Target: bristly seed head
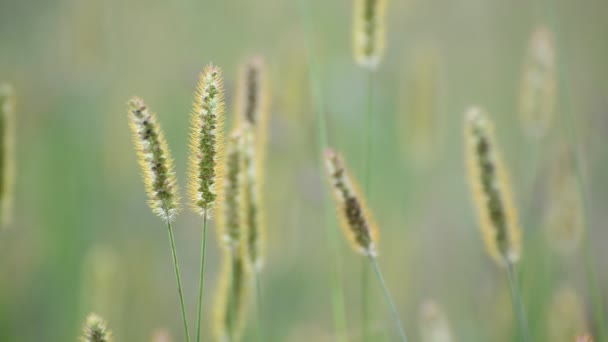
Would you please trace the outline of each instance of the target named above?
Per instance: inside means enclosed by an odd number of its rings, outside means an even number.
[[[257,56],[250,59],[242,68],[237,91],[237,98],[235,106],[237,119],[239,123],[254,127],[265,127],[268,114],[268,93],[264,61],[261,57]]]
[[[179,201],[177,184],[169,149],[163,133],[158,123],[155,115],[150,113],[146,105],[140,98],[134,97],[128,103],[128,110],[130,125],[133,135],[133,139],[138,156],[144,179],[145,187],[148,194],[149,204],[154,213],[167,222],[173,220],[179,209]]]
[[[516,210],[513,202],[510,184],[508,180],[507,172],[504,168],[494,136],[493,125],[479,108],[473,107],[468,110],[465,121],[465,152],[467,163],[469,181],[473,194],[473,200],[477,210],[480,228],[484,236],[486,247],[490,255],[502,264],[514,263],[519,259],[521,242]]]
[[[190,168],[189,189],[192,207],[200,214],[210,216],[211,210],[213,211],[221,189],[219,185],[223,176],[223,130],[224,114],[223,83],[220,68],[209,64],[200,76],[193,107],[191,131],[190,154]]]
[[[15,103],[14,92],[11,86],[7,84],[0,84],[0,228],[9,225],[12,219],[14,181],[15,173],[14,142],[14,136],[15,132],[14,123],[14,111]]]
[[[107,324],[102,318],[92,312],[86,319],[85,324],[83,331],[83,336],[81,340],[84,342],[112,342],[112,335],[111,331],[107,328]]]
[[[357,185],[346,169],[343,159],[336,153],[332,149],[325,150],[325,161],[330,183],[336,204],[338,216],[340,218],[341,224],[354,249],[367,256],[376,257],[376,251],[377,231],[376,226]]]
[[[214,331],[217,341],[225,342],[240,341],[246,324],[248,304],[249,290],[251,287],[251,277],[250,272],[244,251],[244,246],[241,246],[238,253],[234,254],[226,252],[224,254],[224,263],[222,269],[222,275],[217,290],[215,309],[215,327]]]
[[[234,254],[241,244],[243,239],[244,221],[243,215],[244,207],[243,194],[244,188],[243,184],[244,180],[243,149],[242,136],[241,131],[237,130],[232,132],[227,142],[225,161],[225,175],[223,183],[219,185],[223,187],[222,194],[223,198],[218,203],[217,225],[222,241]]]
[[[355,0],[354,16],[353,21],[353,49],[356,62],[363,67],[374,70],[379,64],[385,49],[385,34],[386,0]]]

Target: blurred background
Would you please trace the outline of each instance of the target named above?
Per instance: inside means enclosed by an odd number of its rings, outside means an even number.
[[[126,102],[133,95],[141,96],[158,116],[175,158],[179,184],[185,189],[189,116],[197,75],[209,61],[223,67],[229,122],[239,65],[255,53],[265,57],[271,83],[272,105],[265,198],[268,225],[267,264],[262,278],[268,341],[337,341],[333,320],[330,287],[336,264],[327,232],[338,227],[326,198],[326,182],[320,175],[315,107],[310,89],[306,39],[299,1],[90,0],[22,1],[0,0],[0,81],[12,83],[16,93],[17,139],[17,173],[14,223],[0,232],[0,341],[72,341],[78,338],[85,315],[93,310],[107,319],[117,341],[149,341],[156,330],[166,329],[176,342],[182,340],[181,320],[166,228],[149,210],[127,123]],[[520,280],[534,341],[573,341],[569,334],[598,331],[593,316],[594,301],[585,272],[585,253],[591,253],[602,297],[608,298],[606,209],[608,160],[603,139],[608,133],[608,66],[608,22],[604,19],[608,4],[604,0],[572,1],[405,0],[388,2],[386,54],[373,78],[373,133],[371,190],[366,196],[380,229],[379,262],[411,340],[422,341],[425,330],[442,310],[455,341],[512,341],[518,339],[504,272],[486,255],[469,195],[463,159],[463,113],[471,103],[483,106],[496,123],[497,136],[511,175],[525,239]],[[363,179],[368,83],[368,73],[354,63],[351,44],[352,1],[306,0],[313,32],[311,39],[325,106],[330,144],[343,153],[356,178]],[[576,128],[591,216],[586,219],[592,244],[577,243],[576,234],[564,238],[575,246],[565,252],[553,247],[544,216],[553,196],[545,181],[555,172],[552,162],[561,149],[572,147],[568,131]],[[530,139],[521,128],[518,112],[523,66],[532,32],[544,23],[554,30],[559,89],[552,125],[544,139]],[[174,223],[191,327],[196,317],[201,219],[185,209]],[[360,340],[361,259],[338,234],[339,275],[345,291],[347,339]],[[373,341],[396,340],[395,330],[376,280],[370,279]],[[220,261],[215,231],[211,228],[203,326],[206,338],[211,339],[212,306]],[[255,321],[250,319],[246,340],[255,339]],[[577,205],[565,205],[566,213]]]

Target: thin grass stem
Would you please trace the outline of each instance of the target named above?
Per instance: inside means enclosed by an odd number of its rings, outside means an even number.
[[[400,337],[401,342],[407,342],[407,340],[405,332],[399,317],[399,315],[389,291],[386,285],[378,264],[376,258],[370,255],[369,259],[373,269],[374,269],[376,275],[384,294],[385,298],[387,302],[390,307],[393,319],[398,330]]]
[[[366,132],[366,139],[365,156],[363,168],[365,171],[365,192],[367,196],[371,196],[372,159],[373,147],[372,149],[373,133],[373,70],[368,70],[367,75],[367,84],[368,90],[367,99]],[[362,259],[361,289],[361,327],[362,341],[367,341],[369,334],[369,321],[370,317],[369,306],[369,274],[366,260]]]
[[[264,326],[263,312],[262,305],[262,296],[261,279],[260,272],[255,272],[255,276],[256,298],[255,302],[256,308],[257,323],[258,325],[257,330],[258,335],[257,338],[259,342],[265,341]]]
[[[324,101],[318,74],[319,72],[314,50],[312,20],[310,11],[308,7],[309,0],[301,0],[299,1],[302,22],[305,33],[305,39],[309,69],[309,79],[317,120],[317,129],[318,147],[322,154],[328,147],[328,136],[326,126],[325,108]],[[330,280],[332,291],[332,307],[334,323],[338,341],[345,341],[346,323],[346,318],[344,304],[344,296],[341,281],[341,266],[337,230],[331,227],[331,222],[327,214],[329,202],[324,198],[325,204],[323,212],[326,228],[326,239],[333,255],[335,272],[333,272]],[[325,174],[322,163],[320,167],[321,176],[325,178]]]
[[[198,302],[197,325],[197,334],[196,341],[200,342],[201,338],[201,331],[202,309],[204,286],[205,263],[206,249],[207,223],[207,211],[203,215],[203,226],[201,248],[201,258],[200,271],[199,294]]]
[[[514,266],[511,262],[507,262],[506,271],[507,269],[507,275],[511,291],[511,297],[514,311],[517,319],[521,337],[522,342],[531,342],[530,334],[519,290],[519,286],[517,282],[517,277],[515,271]]]
[[[369,325],[369,287],[369,277],[368,266],[367,261],[363,257],[361,267],[361,313],[361,341],[367,341],[370,332]]]
[[[179,296],[180,300],[181,310],[184,327],[184,331],[187,342],[191,340],[190,339],[187,316],[185,308],[185,304],[183,296],[183,291],[180,272],[177,257],[173,229],[171,223],[167,220],[167,225],[170,241],[175,272],[178,289]]]

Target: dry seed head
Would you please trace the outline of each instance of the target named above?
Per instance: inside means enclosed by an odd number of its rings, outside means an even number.
[[[375,69],[378,65],[383,55],[385,47],[385,27],[387,0],[355,0],[353,23],[353,50],[355,59],[358,64],[369,69]]]
[[[241,340],[245,325],[249,299],[249,293],[251,286],[251,275],[248,268],[248,263],[246,259],[245,250],[241,247],[239,253],[234,254],[227,252],[224,253],[224,261],[222,269],[222,275],[217,290],[217,294],[215,306],[215,326],[214,332],[217,341],[224,342],[233,342]]]
[[[591,335],[580,335],[576,337],[575,342],[593,342],[593,337],[592,339]]]
[[[83,331],[83,336],[81,340],[84,342],[110,342],[113,340],[111,331],[107,328],[107,324],[102,318],[92,312],[86,319]]]
[[[577,336],[583,332],[588,331],[587,320],[585,314],[585,309],[582,300],[576,291],[569,287],[561,286],[554,294],[545,316],[547,320],[547,336],[549,341],[556,342],[571,342]]]
[[[164,220],[169,221],[173,220],[179,209],[179,199],[173,163],[166,140],[155,115],[150,112],[141,98],[134,97],[128,103],[128,114],[134,142],[143,176],[146,190],[149,200],[148,202],[153,212]]]
[[[243,223],[247,233],[246,239],[247,241],[247,253],[251,264],[257,273],[262,269],[264,263],[263,256],[265,235],[264,230],[264,222],[262,205],[261,184],[261,169],[257,162],[257,157],[255,145],[255,136],[251,130],[245,130],[243,138],[243,158],[244,178],[242,192],[244,204],[242,213]]]
[[[583,199],[578,184],[575,173],[574,157],[570,149],[562,147],[552,163],[547,179],[546,192],[546,202],[547,206],[544,215],[544,226],[548,244],[555,250],[563,255],[571,255],[579,246],[584,233],[584,228]]]
[[[452,335],[448,320],[442,307],[436,302],[432,300],[427,300],[421,305],[419,315],[419,325],[421,341],[424,342],[449,342],[453,341]]]
[[[218,203],[217,218],[216,216],[218,230],[221,237],[221,243],[226,245],[233,253],[238,249],[244,239],[243,234],[244,222],[244,204],[243,195],[244,187],[243,183],[245,179],[244,170],[243,145],[241,132],[237,130],[232,132],[228,140],[227,144],[225,160],[225,175],[223,179],[223,184],[218,184],[224,188],[221,192],[223,197]]]
[[[325,152],[325,160],[330,186],[334,195],[338,216],[345,233],[351,242],[354,249],[359,252],[367,256],[376,257],[377,229],[370,212],[367,207],[358,186],[347,170],[343,158],[329,148]]]
[[[465,121],[465,151],[469,182],[472,192],[473,201],[477,209],[479,225],[484,237],[486,248],[489,254],[501,264],[516,263],[520,256],[521,239],[519,224],[507,172],[503,164],[495,139],[493,125],[483,112],[478,107],[473,107],[468,110]]]
[[[171,337],[169,333],[166,329],[158,329],[153,333],[151,341],[154,342],[170,342],[172,341]]]
[[[15,103],[14,92],[11,86],[7,84],[0,84],[0,216],[0,228],[9,225],[12,219],[14,182],[15,170],[14,141],[14,111]]]
[[[209,64],[200,76],[193,107],[191,130],[190,155],[190,168],[189,189],[191,204],[195,211],[202,215],[209,215],[214,208],[221,191],[221,180],[223,176],[223,131],[224,113],[223,84],[220,68]]]
[[[523,67],[520,94],[520,120],[525,131],[532,137],[540,138],[546,134],[553,118],[555,109],[557,89],[557,82],[556,61],[553,34],[545,27],[539,27],[532,35]]]

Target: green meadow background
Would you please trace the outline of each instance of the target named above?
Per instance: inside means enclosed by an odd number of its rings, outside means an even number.
[[[185,189],[189,116],[198,73],[211,61],[224,69],[228,122],[233,121],[232,102],[240,64],[255,53],[265,57],[272,99],[264,202],[267,209],[267,261],[263,276],[263,307],[267,341],[337,341],[331,306],[331,280],[336,268],[329,237],[337,225],[319,169],[321,156],[317,142],[317,103],[311,95],[308,62],[309,47],[317,63],[330,144],[342,153],[358,179],[364,176],[368,73],[354,63],[351,50],[352,0],[308,0],[300,1],[116,0],[0,0],[0,80],[12,83],[17,93],[17,173],[14,223],[0,232],[0,341],[75,341],[87,312],[95,311],[107,319],[117,341],[149,341],[154,331],[166,328],[177,342],[183,339],[181,320],[166,228],[149,210],[127,123],[126,102],[133,95],[141,96],[159,117],[175,159],[179,185]],[[554,291],[567,285],[581,296],[588,332],[598,332],[585,270],[585,252],[593,258],[604,309],[608,306],[607,232],[608,164],[605,141],[608,130],[608,26],[606,1],[392,0],[388,6],[386,55],[373,77],[373,147],[371,189],[366,197],[380,227],[379,261],[411,341],[419,341],[419,307],[427,298],[442,303],[456,341],[516,341],[518,337],[504,272],[485,254],[470,199],[463,158],[463,113],[470,104],[481,104],[495,121],[497,134],[511,176],[525,237],[520,282],[534,341],[548,341],[548,318]],[[591,242],[565,258],[548,247],[540,222],[546,198],[542,185],[551,155],[570,142],[568,131],[575,127],[591,214],[587,221]],[[551,133],[540,143],[525,137],[517,114],[522,65],[531,33],[542,22],[555,29],[560,89]],[[416,54],[429,48],[438,55],[440,82],[433,99],[439,109],[432,129],[438,139],[421,163],[412,151],[407,106],[413,95],[403,83],[412,71]],[[195,327],[201,219],[185,208],[174,224],[191,328]],[[348,340],[359,341],[362,257],[352,251],[338,231],[339,276],[344,289]],[[392,341],[398,338],[376,280],[370,279],[373,341]],[[210,228],[203,328],[206,340],[211,339],[212,306],[220,259],[215,230]],[[309,11],[313,34],[307,47],[302,10]],[[252,310],[245,340],[255,340],[255,318]]]

